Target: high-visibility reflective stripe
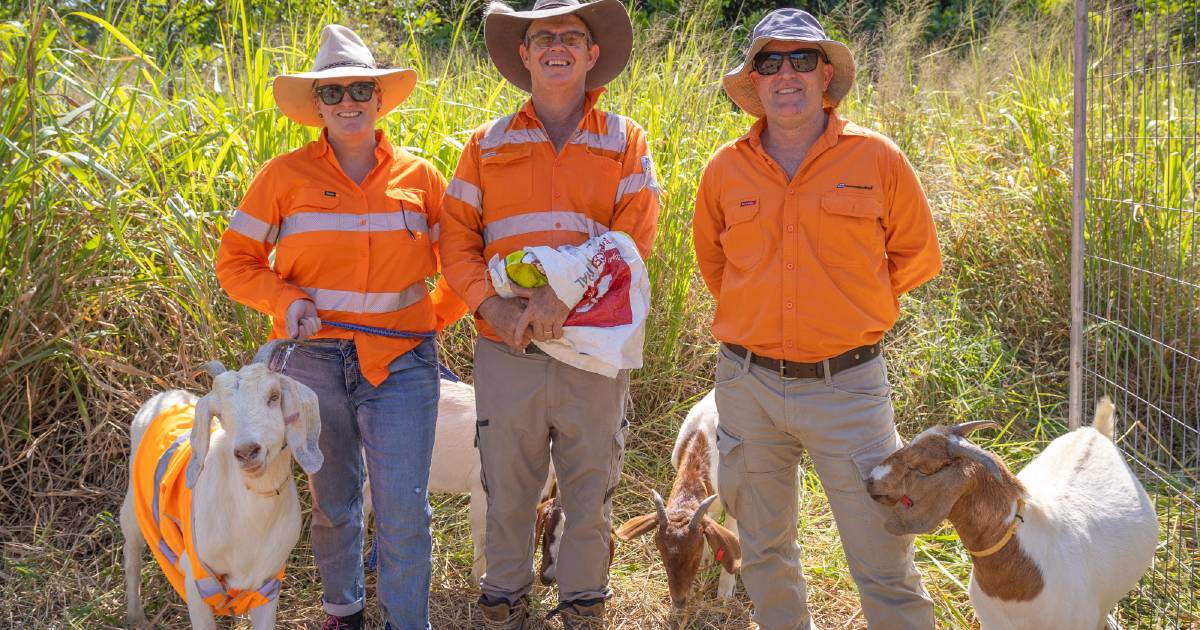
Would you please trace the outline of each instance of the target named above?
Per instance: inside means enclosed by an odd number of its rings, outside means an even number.
[[[312,288],[302,288],[312,299],[318,310],[332,310],[345,312],[378,314],[400,310],[417,303],[426,297],[428,292],[424,281],[420,281],[399,292],[359,292]]]
[[[564,211],[549,211],[522,214],[488,223],[484,230],[484,242],[489,243],[500,239],[527,233],[562,230],[586,233],[593,237],[608,231],[607,227],[580,213]]]
[[[647,188],[651,188],[657,192],[657,185],[654,178],[653,173],[642,172],[629,175],[623,178],[620,182],[616,193],[615,202],[617,202],[626,195],[638,192]]]
[[[178,563],[178,557],[172,549],[168,545],[164,539],[160,538],[158,541],[158,549],[169,562],[169,564],[173,566]]]
[[[152,511],[155,521],[156,526],[161,530],[161,521],[159,505],[161,482],[164,475],[171,462],[173,456],[180,445],[190,437],[190,431],[182,434],[173,441],[160,457],[156,465],[153,481]]]
[[[440,235],[440,222],[439,224],[432,226],[429,231],[428,236],[430,241],[435,243],[439,241]]]
[[[448,195],[457,199],[471,206],[477,210],[481,210],[482,204],[482,192],[479,187],[469,182],[454,177],[449,184],[446,191]]]
[[[304,212],[294,214],[284,219],[280,232],[280,238],[304,233],[321,231],[363,232],[401,231],[405,230],[428,233],[426,214],[404,210],[395,212],[359,214]]]
[[[572,139],[573,143],[585,144],[592,148],[621,153],[625,151],[627,141],[625,120],[622,116],[606,112],[606,121],[607,133],[603,135],[590,132],[581,132]]]
[[[228,228],[253,240],[266,243],[275,243],[278,230],[276,226],[260,220],[241,210],[237,210],[231,219]]]
[[[276,599],[280,591],[280,581],[275,578],[271,578],[260,587],[257,592],[269,601]]]
[[[512,130],[508,129],[515,115],[510,115],[495,121],[478,143],[482,152],[507,144],[516,144],[545,142],[550,142],[543,128],[516,129]]]
[[[224,593],[225,590],[218,580],[212,577],[206,577],[194,580],[198,591],[203,598],[207,598],[216,595]]]

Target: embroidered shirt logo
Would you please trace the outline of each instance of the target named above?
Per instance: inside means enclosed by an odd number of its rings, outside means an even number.
[[[739,206],[743,207],[755,205],[757,202],[757,200],[747,200],[740,202]]]
[[[854,189],[869,190],[873,190],[873,186],[869,185],[857,185],[842,183],[837,183],[836,188],[840,189],[849,188]]]
[[[330,191],[326,190],[328,191],[324,191],[324,195],[328,197],[336,197],[337,193],[334,191]]]

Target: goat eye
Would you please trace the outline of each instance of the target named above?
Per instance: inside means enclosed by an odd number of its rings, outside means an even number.
[[[274,403],[278,402],[280,397],[278,393],[272,393],[269,398],[269,403]]]

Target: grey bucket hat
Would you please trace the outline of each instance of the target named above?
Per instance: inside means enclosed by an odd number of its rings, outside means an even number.
[[[751,34],[751,42],[741,64],[723,77],[723,86],[727,94],[742,110],[757,117],[764,117],[765,111],[751,81],[750,73],[753,69],[753,57],[772,41],[782,41],[813,44],[822,50],[833,68],[833,76],[826,92],[827,97],[835,106],[841,102],[853,84],[856,68],[852,53],[844,43],[829,39],[825,32],[816,19],[806,11],[792,8],[783,8],[770,12],[756,25]]]
[[[484,23],[485,42],[494,65],[507,80],[524,91],[530,92],[532,88],[531,78],[519,55],[519,47],[523,42],[529,24],[534,20],[575,13],[587,25],[593,40],[600,48],[600,57],[587,75],[585,89],[591,90],[606,84],[620,74],[626,66],[631,54],[633,39],[632,25],[625,8],[619,0],[600,0],[582,3],[577,0],[537,0],[532,10],[518,12],[502,2],[493,1],[487,8]]]

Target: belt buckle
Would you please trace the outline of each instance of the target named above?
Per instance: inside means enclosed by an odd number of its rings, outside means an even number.
[[[800,377],[789,377],[787,374],[787,361],[780,358],[778,370],[781,380],[796,380]]]

